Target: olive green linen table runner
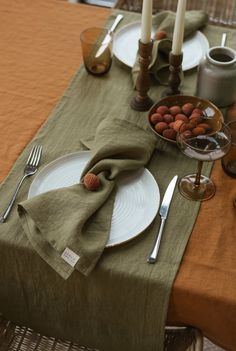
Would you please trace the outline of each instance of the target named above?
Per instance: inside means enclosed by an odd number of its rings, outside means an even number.
[[[105,250],[94,269],[87,277],[76,271],[66,280],[62,279],[35,251],[24,232],[15,206],[7,222],[0,226],[0,277],[1,285],[0,304],[2,312],[7,317],[22,324],[28,325],[44,333],[98,348],[102,351],[139,350],[161,351],[163,349],[164,331],[170,291],[198,212],[199,204],[184,199],[176,189],[165,228],[157,262],[154,266],[147,264],[146,259],[150,251],[161,220],[156,217],[151,225],[138,237],[122,245]],[[0,191],[1,208],[5,208],[12,190],[15,186],[32,144],[41,143],[43,147],[42,167],[58,157],[69,153],[81,150],[81,141],[87,138],[93,139],[99,124],[106,118],[117,118],[131,122],[143,129],[147,129],[147,113],[135,112],[130,108],[129,103],[134,94],[130,70],[114,60],[110,72],[104,77],[89,76],[83,67],[78,72],[48,120],[24,151],[15,164],[6,180],[2,183]],[[162,198],[169,182],[176,173],[180,176],[195,170],[196,162],[183,156],[176,146],[157,139],[156,149],[147,167],[158,182]],[[184,73],[183,93],[194,94],[196,84],[196,69]],[[207,26],[204,31],[212,45],[218,43],[224,29]],[[26,200],[32,178],[29,178],[23,186],[18,198],[19,203]],[[155,102],[160,98],[162,89],[159,85],[151,85],[150,94]],[[125,13],[124,24],[139,19],[139,15]],[[228,45],[233,45],[233,31],[227,31]],[[204,163],[204,173],[209,175],[211,163]]]

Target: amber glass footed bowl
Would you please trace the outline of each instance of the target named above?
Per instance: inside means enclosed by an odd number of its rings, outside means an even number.
[[[214,104],[207,100],[205,100],[195,96],[181,95],[174,95],[172,96],[164,97],[152,106],[148,115],[148,123],[154,133],[159,137],[176,145],[176,139],[178,131],[183,123],[188,123],[192,124],[192,129],[202,127],[200,124],[207,123],[211,130],[215,131],[219,129],[223,120],[223,116],[221,112]]]

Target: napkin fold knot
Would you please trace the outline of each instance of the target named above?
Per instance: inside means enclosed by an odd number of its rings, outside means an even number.
[[[149,67],[150,74],[154,77],[159,84],[164,85],[168,85],[169,71],[169,54],[172,48],[173,30],[174,30],[175,18],[176,16],[174,12],[170,11],[162,11],[154,16],[152,21],[153,27],[156,32],[161,31],[165,31],[168,37],[158,40],[154,38],[151,61]],[[201,28],[207,23],[208,19],[208,15],[204,12],[200,10],[194,10],[192,11],[186,11],[185,17],[184,32],[184,38],[186,38],[194,33]],[[136,60],[134,65],[132,69],[132,76],[134,84],[135,85],[140,68],[139,63],[139,54],[137,54]]]
[[[33,247],[42,258],[57,272],[66,280],[75,269],[87,276],[96,265],[103,252],[109,237],[114,203],[116,192],[116,181],[121,173],[135,171],[147,164],[155,147],[156,139],[153,134],[128,121],[119,119],[105,119],[99,125],[97,129],[91,152],[91,157],[82,174],[81,180],[87,172],[99,175],[100,185],[97,191],[88,191],[81,182],[69,187],[49,191],[22,202],[17,206],[22,226]]]

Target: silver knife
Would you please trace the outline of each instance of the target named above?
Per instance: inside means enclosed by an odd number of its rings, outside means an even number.
[[[156,262],[161,240],[162,235],[165,223],[165,221],[167,217],[170,205],[174,191],[178,177],[179,176],[175,175],[169,184],[164,195],[164,197],[160,208],[159,213],[161,217],[161,224],[159,230],[159,231],[155,240],[154,246],[150,255],[148,259],[147,258],[147,262],[152,264]]]
[[[105,51],[111,40],[111,33],[113,33],[116,27],[123,18],[123,15],[119,14],[116,18],[111,27],[108,31],[108,33],[103,40],[101,44],[101,46],[98,50],[95,56],[97,58],[102,55],[104,51]],[[105,45],[106,44],[108,45]]]

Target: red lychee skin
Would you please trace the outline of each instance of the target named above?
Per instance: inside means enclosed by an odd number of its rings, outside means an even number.
[[[178,131],[183,123],[185,123],[181,120],[176,120],[173,125],[173,128],[177,133]]]
[[[158,31],[157,33],[156,31],[155,38],[157,40],[161,40],[167,37],[167,33],[164,31]]]
[[[202,121],[202,117],[200,116],[194,116],[196,117],[190,116],[189,121],[189,122],[194,124],[197,125],[201,123]]]
[[[199,108],[195,108],[192,112],[192,114],[195,113],[197,113],[202,116],[203,115],[203,111]]]
[[[201,127],[197,127],[193,129],[192,132],[195,136],[202,135],[204,135],[206,132],[205,128]]]
[[[151,115],[150,120],[152,124],[156,124],[156,123],[164,121],[163,120],[163,116],[159,113],[155,113]]]
[[[168,124],[164,122],[160,122],[156,124],[154,128],[155,128],[155,129],[158,133],[162,134],[163,131],[168,128]]]
[[[188,122],[188,117],[186,115],[179,113],[181,114],[177,114],[175,117],[175,121],[180,120],[185,121],[183,122]]]
[[[91,191],[95,191],[99,188],[100,184],[100,180],[98,176],[92,173],[88,173],[84,176],[83,181],[83,183],[87,190]]]
[[[179,106],[173,106],[169,108],[169,110],[170,114],[174,116],[181,113],[181,107]]]
[[[176,134],[177,134],[175,130],[170,128],[169,129],[165,129],[162,134],[163,136],[167,138],[172,140],[176,140]]]
[[[181,134],[183,138],[187,139],[192,137],[193,135],[193,134],[190,130],[186,130]]]
[[[191,103],[186,103],[182,106],[182,110],[184,114],[189,115],[191,114],[194,109],[194,105]]]
[[[156,110],[156,112],[161,114],[162,115],[167,114],[169,110],[167,106],[163,105],[161,106],[159,106]]]
[[[174,117],[170,114],[165,114],[163,117],[164,122],[166,122],[168,124],[174,121]]]
[[[191,119],[192,118],[201,117],[202,115],[198,113],[194,112],[196,113],[192,113],[189,117]]]

